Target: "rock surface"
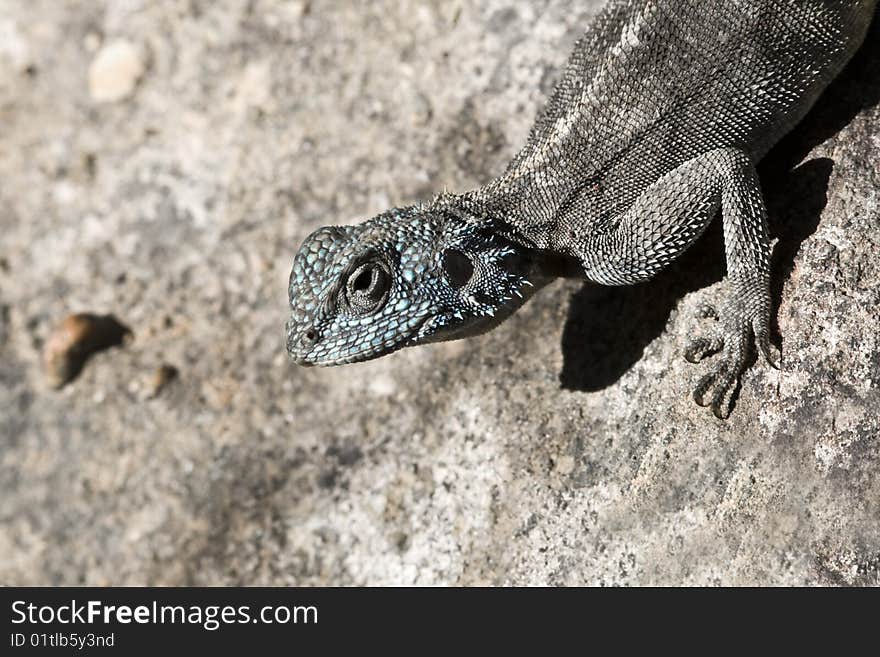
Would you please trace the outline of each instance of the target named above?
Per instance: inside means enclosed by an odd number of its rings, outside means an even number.
[[[776,234],[776,292],[785,363],[780,373],[759,364],[746,376],[733,417],[723,423],[692,403],[689,390],[700,371],[679,357],[698,305],[721,296],[723,268],[717,230],[655,281],[635,288],[607,289],[557,282],[496,331],[473,340],[407,350],[382,360],[340,369],[297,369],[284,356],[285,289],[291,259],[301,240],[319,224],[352,222],[443,189],[464,190],[497,173],[520,144],[572,43],[599,3],[563,0],[364,3],[250,0],[202,2],[6,0],[0,13],[0,229],[0,584],[880,584],[880,184],[879,31],[810,116],[762,165],[762,176]],[[76,380],[56,392],[43,380],[42,345],[57,322],[72,311],[115,315],[135,332],[131,344],[94,354]],[[138,45],[151,59],[140,81],[121,102],[96,105],[89,94],[89,69],[98,49],[119,39]],[[175,381],[150,391],[149,373],[173,367]]]

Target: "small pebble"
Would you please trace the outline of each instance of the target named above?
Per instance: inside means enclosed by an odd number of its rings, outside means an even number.
[[[122,40],[117,40],[106,45],[100,49],[90,65],[88,79],[91,98],[97,103],[110,103],[122,100],[131,95],[144,71],[144,64],[142,54],[132,43]]]
[[[94,353],[113,346],[121,345],[132,335],[130,330],[111,315],[101,316],[88,313],[80,313],[67,316],[51,334],[45,344],[43,356],[47,380],[52,387],[59,388],[72,380],[78,375],[89,356]]]
[[[167,364],[163,364],[154,372],[147,385],[147,398],[156,398],[167,385],[177,378],[179,373],[176,367]]]

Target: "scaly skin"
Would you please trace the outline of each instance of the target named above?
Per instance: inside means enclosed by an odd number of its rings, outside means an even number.
[[[877,0],[626,0],[610,2],[579,42],[528,141],[503,174],[477,190],[459,195],[440,195],[432,203],[388,211],[360,225],[322,228],[308,237],[294,260],[289,289],[292,313],[287,325],[287,351],[298,364],[336,365],[375,358],[405,346],[469,336],[487,330],[517,309],[538,287],[578,265],[585,278],[605,285],[626,285],[649,279],[689,247],[718,214],[723,221],[729,293],[717,311],[707,307],[702,314],[717,321],[705,335],[693,337],[684,354],[692,363],[717,353],[715,367],[698,382],[694,398],[722,418],[729,414],[733,394],[754,343],[774,366],[779,355],[770,343],[770,253],[764,204],[754,164],[804,116],[862,42]]]

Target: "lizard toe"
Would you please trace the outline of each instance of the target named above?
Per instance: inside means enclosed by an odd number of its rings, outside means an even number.
[[[711,371],[700,378],[693,392],[693,399],[698,405],[711,408],[714,415],[720,419],[727,419],[732,409],[735,396],[739,388],[740,376],[747,366],[749,327],[730,327],[722,334],[716,334],[709,338],[697,338],[691,345],[695,342],[707,353],[710,346],[723,353]],[[686,357],[701,353],[697,351],[693,353],[686,352]]]
[[[717,373],[713,371],[706,374],[700,378],[693,392],[693,399],[696,404],[703,407],[707,406],[712,402],[704,400],[706,393],[711,389]]]
[[[702,377],[698,382],[693,393],[693,399],[700,406],[710,408],[715,416],[723,420],[728,418],[732,409],[734,397],[739,387],[739,375],[734,363],[725,359],[719,362],[716,368]]]
[[[699,336],[691,339],[688,343],[684,351],[684,356],[687,361],[691,363],[698,363],[708,356],[716,353],[723,348],[723,339],[717,335],[712,335],[708,336]]]
[[[781,365],[781,349],[771,342],[769,329],[765,326],[763,322],[753,322],[753,328],[756,344],[761,354],[770,366],[778,370]]]
[[[685,360],[691,363],[698,363],[707,357],[721,351],[724,346],[724,338],[716,327],[703,334],[693,337],[688,341],[683,353]],[[717,321],[719,317],[715,307],[707,303],[701,303],[693,314],[700,319],[709,319]]]
[[[713,413],[718,419],[725,420],[728,418],[732,409],[734,396],[739,386],[739,377],[732,372],[728,370],[723,375],[716,378],[715,385],[715,392],[711,401],[710,407]]]

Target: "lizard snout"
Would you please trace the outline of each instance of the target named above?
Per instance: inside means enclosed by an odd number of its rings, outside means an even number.
[[[297,331],[295,323],[291,319],[287,323],[286,329],[287,337],[286,344],[288,354],[293,361],[299,365],[304,366],[310,366],[314,364],[307,360],[305,356],[318,341],[318,333],[315,329],[311,327],[304,331]]]

